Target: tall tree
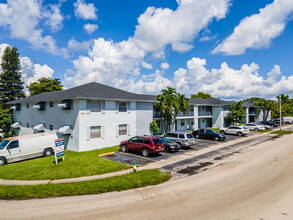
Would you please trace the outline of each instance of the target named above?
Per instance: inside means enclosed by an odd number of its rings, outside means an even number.
[[[236,102],[229,106],[228,107],[229,112],[225,119],[227,126],[228,126],[240,123],[244,121],[245,113],[244,109],[242,105],[243,105],[243,101],[238,101],[240,102]]]
[[[195,98],[206,99],[213,97],[208,93],[199,92],[195,94],[193,94],[192,93],[191,98]]]
[[[174,102],[174,111],[173,117],[172,130],[173,130],[175,123],[177,115],[181,112],[185,115],[188,114],[190,109],[189,100],[190,99],[186,98],[184,94],[177,93]]]
[[[31,83],[27,87],[30,94],[30,96],[42,93],[52,92],[57,91],[61,91],[63,90],[63,86],[58,78],[55,79],[45,78],[44,77],[37,80],[39,81]]]
[[[2,58],[1,66],[0,83],[0,103],[3,109],[8,108],[9,108],[8,102],[25,97],[25,93],[23,91],[23,83],[21,80],[21,67],[20,63],[19,54],[17,48],[9,46],[5,48]]]
[[[11,127],[10,127],[12,123],[12,116],[11,112],[9,108],[3,109],[0,107],[0,126],[5,135],[5,137],[9,136],[9,132],[11,131]]]
[[[254,105],[256,106],[258,112],[259,111],[263,111],[263,112],[265,115],[265,121],[267,121],[268,117],[270,112],[277,111],[278,111],[278,102],[273,100],[268,100],[263,98],[253,97],[251,99]]]

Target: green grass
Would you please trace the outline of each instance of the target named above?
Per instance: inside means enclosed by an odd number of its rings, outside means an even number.
[[[34,185],[24,185],[18,186],[14,185],[8,186],[0,185],[0,199],[18,199],[16,200],[25,199],[41,198],[52,197],[71,196],[80,195],[97,194],[114,191],[120,191],[152,185],[156,185],[160,183],[164,182],[170,179],[171,177],[169,174],[160,172],[156,169],[154,170],[146,170],[135,173],[126,174],[118,176],[102,179],[87,181],[70,183],[56,184]]]
[[[252,132],[264,133],[272,131],[269,129],[264,129],[266,130],[253,131]]]
[[[278,131],[274,131],[270,133],[277,134],[292,134],[293,132],[293,131],[281,130],[276,130]]]
[[[219,128],[211,128],[211,130],[213,130],[217,132],[218,134],[219,132]]]
[[[116,147],[104,148],[102,149],[84,152],[79,152],[65,151],[65,161],[60,160],[56,166],[54,156],[50,157],[45,157],[14,163],[6,165],[0,167],[0,179],[26,180],[43,180],[47,179],[51,180],[56,179],[70,178],[95,175],[118,171],[127,169],[129,166],[116,162],[99,157],[98,155],[109,152],[118,151],[120,146],[114,146]]]

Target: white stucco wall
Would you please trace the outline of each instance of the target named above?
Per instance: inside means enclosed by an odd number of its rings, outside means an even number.
[[[212,127],[215,128],[219,128],[224,127],[224,122],[223,107],[221,106],[213,106],[212,109]]]
[[[141,102],[136,102],[136,112],[135,110],[136,116],[136,135],[150,135],[150,131],[149,126],[150,124],[153,120],[153,103]]]

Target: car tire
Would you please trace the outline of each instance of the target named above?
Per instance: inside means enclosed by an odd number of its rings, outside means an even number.
[[[53,150],[51,149],[45,149],[44,152],[44,157],[48,157],[53,155]]]
[[[126,145],[122,145],[121,147],[121,151],[124,153],[126,153],[128,151]]]
[[[5,165],[7,162],[5,158],[4,157],[0,157],[0,166]]]
[[[238,131],[237,136],[243,136],[243,133],[239,132]]]
[[[182,148],[182,144],[179,142],[175,142],[180,146],[178,147]]]
[[[225,131],[223,130],[221,130],[220,133],[225,134]]]
[[[142,152],[142,156],[147,157],[149,156],[149,151],[147,149],[143,149]]]
[[[214,140],[215,141],[219,141],[219,137],[215,137]]]
[[[259,131],[259,129],[257,128],[255,128],[254,131]]]

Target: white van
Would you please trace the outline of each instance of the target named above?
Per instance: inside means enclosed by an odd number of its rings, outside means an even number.
[[[8,138],[4,139],[0,144],[0,166],[8,163],[27,159],[40,156],[50,156],[53,154],[55,146],[55,140],[58,139],[55,133],[48,132],[46,133],[42,133],[27,135]]]
[[[293,117],[290,117],[286,116],[288,117],[283,117],[283,123],[290,124],[292,124],[293,122]]]

